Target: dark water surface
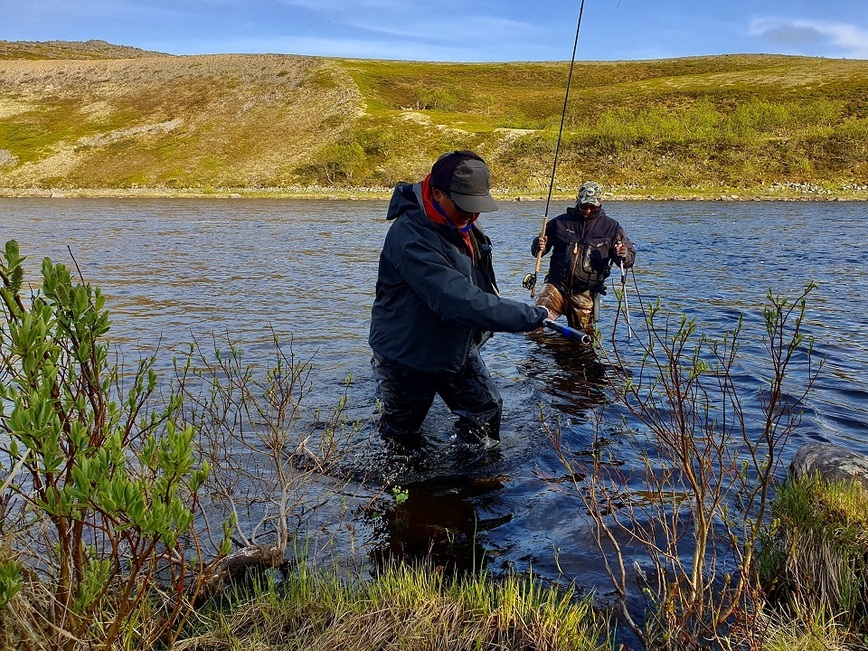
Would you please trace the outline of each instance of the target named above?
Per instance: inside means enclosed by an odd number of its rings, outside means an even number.
[[[130,200],[0,199],[0,239],[18,239],[34,279],[42,256],[70,264],[69,246],[88,281],[102,288],[113,317],[112,340],[130,352],[150,352],[158,345],[164,370],[191,339],[228,331],[250,362],[272,350],[269,326],[285,338],[292,334],[294,351],[303,358],[313,355],[314,406],[333,406],[350,374],[350,415],[369,419],[376,405],[366,339],[379,250],[386,231],[385,202],[262,200]],[[868,453],[868,378],[868,338],[865,333],[868,233],[864,203],[610,202],[606,210],[624,226],[638,248],[635,282],[645,304],[660,298],[665,311],[697,318],[699,329],[717,337],[744,318],[739,383],[746,397],[755,399],[763,385],[762,307],[769,289],[780,295],[796,297],[810,279],[820,284],[810,300],[806,330],[828,361],[809,399],[804,421],[784,452],[786,462],[805,441],[832,441]],[[389,547],[425,551],[433,538],[439,552],[468,561],[485,554],[494,569],[533,567],[538,575],[608,588],[579,498],[550,482],[565,475],[539,422],[540,411],[559,428],[574,449],[590,448],[597,430],[592,410],[612,397],[602,380],[603,368],[557,335],[497,334],[482,353],[503,394],[505,408],[501,446],[474,454],[452,441],[450,415],[438,400],[424,425],[430,449],[401,479],[411,495],[399,523],[376,520],[358,525],[368,552],[376,556]],[[481,220],[495,244],[495,265],[503,295],[528,302],[529,298],[519,281],[534,266],[528,244],[539,228],[544,203],[503,203],[500,211]],[[611,291],[604,299],[601,330],[610,339],[616,299]],[[622,413],[614,405],[606,409],[605,433],[617,436]],[[614,332],[619,348],[631,354],[622,320]],[[638,297],[628,294],[636,326]],[[748,417],[759,418],[757,404],[748,406]],[[549,214],[555,215],[567,206],[555,204]]]

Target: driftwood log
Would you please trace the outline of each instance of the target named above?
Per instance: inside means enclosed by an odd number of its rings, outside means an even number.
[[[237,577],[249,569],[258,568],[281,568],[285,563],[285,550],[279,545],[252,545],[238,550],[217,561],[208,569],[195,600],[195,605],[198,606],[221,591],[227,581]]]
[[[801,477],[818,475],[826,481],[854,481],[860,483],[864,490],[868,490],[868,456],[853,451],[839,445],[828,443],[815,442],[807,444],[798,450],[790,466],[790,470],[793,476]]]

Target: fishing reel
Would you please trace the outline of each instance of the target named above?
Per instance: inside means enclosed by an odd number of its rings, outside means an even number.
[[[522,285],[525,289],[529,290],[533,290],[535,286],[537,281],[537,277],[536,273],[527,273],[522,281]]]

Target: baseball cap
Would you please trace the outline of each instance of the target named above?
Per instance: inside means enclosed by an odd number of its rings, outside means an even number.
[[[582,184],[579,189],[577,199],[578,204],[582,205],[586,204],[594,206],[600,206],[602,201],[603,190],[600,185],[591,181],[589,181]]]
[[[499,208],[490,195],[490,172],[483,159],[474,152],[465,150],[451,152],[441,155],[431,168],[431,185],[447,193],[459,209],[470,213],[491,212]]]

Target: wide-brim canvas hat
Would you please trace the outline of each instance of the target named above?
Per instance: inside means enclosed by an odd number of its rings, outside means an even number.
[[[490,195],[490,172],[483,159],[472,151],[455,151],[442,155],[432,167],[431,182],[434,187],[447,192],[457,207],[463,211],[471,213],[491,212],[497,210],[498,206]]]

